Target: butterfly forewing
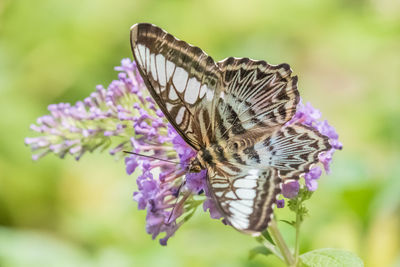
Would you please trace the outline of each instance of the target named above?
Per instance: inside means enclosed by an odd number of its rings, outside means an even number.
[[[216,64],[213,59],[197,47],[192,46],[185,42],[177,39],[160,28],[150,24],[135,24],[131,29],[131,42],[133,54],[145,83],[153,97],[171,123],[184,139],[189,144],[196,149],[203,147],[209,143],[213,121],[213,104],[220,77],[220,73]]]

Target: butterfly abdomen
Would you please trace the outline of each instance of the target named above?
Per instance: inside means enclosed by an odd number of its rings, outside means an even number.
[[[214,166],[218,163],[227,161],[227,159],[228,151],[222,145],[218,144],[214,144],[210,146],[203,149],[198,152],[197,158],[200,162],[205,163],[203,167],[206,168],[206,163],[210,166]]]

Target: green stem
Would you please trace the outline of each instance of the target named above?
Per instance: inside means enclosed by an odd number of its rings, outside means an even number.
[[[277,226],[275,219],[272,219],[269,228],[270,233],[275,242],[279,249],[285,261],[288,266],[295,266],[295,262],[292,254],[289,249],[280,232]]]
[[[301,216],[297,209],[296,216],[296,223],[295,225],[296,229],[295,246],[294,261],[295,259],[295,266],[298,266],[299,261],[299,257],[300,239],[300,230],[301,220]],[[298,210],[298,207],[297,208]]]
[[[276,256],[280,259],[280,260],[285,261],[281,253],[277,250],[275,246],[268,241],[267,242],[266,240],[262,242],[262,245],[266,247],[268,249]]]

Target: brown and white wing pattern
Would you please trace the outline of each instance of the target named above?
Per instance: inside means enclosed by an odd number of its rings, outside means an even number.
[[[176,38],[158,27],[151,24],[141,23],[131,27],[131,41],[132,51],[139,70],[150,93],[170,122],[189,145],[198,150],[208,144],[213,133],[209,130],[213,128],[213,111],[216,89],[220,80],[220,72],[214,60],[200,49]]]
[[[260,132],[264,135],[267,131],[271,133],[291,119],[296,111],[296,107],[299,101],[299,94],[297,90],[297,76],[291,76],[291,70],[289,64],[271,65],[263,61],[256,61],[246,58],[233,58],[231,57],[217,63],[222,73],[222,92],[217,106],[218,112],[218,118],[221,123],[217,132],[217,138],[231,139],[232,137],[241,139],[240,135]]]
[[[318,156],[331,148],[327,137],[322,135],[312,128],[307,126],[294,124],[284,127],[258,142],[232,154],[226,153],[226,160],[216,163],[214,167],[209,169],[209,188],[222,212],[231,225],[242,232],[253,233],[261,232],[267,228],[273,213],[273,205],[276,201],[276,196],[280,193],[282,182],[289,179],[298,179],[300,175],[308,172],[313,164],[318,163]]]
[[[245,165],[234,164],[225,164],[214,168],[209,168],[209,187],[214,198],[220,210],[230,224],[239,231],[251,234],[256,234],[266,229],[273,215],[273,206],[276,201],[276,197],[280,192],[280,188],[281,180],[276,169],[272,168],[266,168],[260,169]]]
[[[269,166],[279,171],[279,175],[283,180],[290,179],[298,179],[300,175],[308,172],[313,164],[318,163],[320,154],[332,149],[328,138],[311,127],[300,124],[294,124],[283,127],[271,135],[264,136],[243,149],[233,153],[233,164],[242,164],[256,168],[263,168]]]
[[[318,163],[320,154],[332,149],[328,137],[321,134],[318,131],[311,127],[300,124],[294,124],[282,128],[271,136],[266,138],[261,142],[259,142],[254,145],[254,149],[262,156],[261,161],[257,166],[263,166],[267,165],[277,169],[283,180],[290,179],[298,179],[300,175],[309,172],[312,165]]]

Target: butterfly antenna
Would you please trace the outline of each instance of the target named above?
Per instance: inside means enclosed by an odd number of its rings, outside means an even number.
[[[181,189],[186,182],[186,180],[184,180],[180,185],[178,188],[176,195],[177,195],[176,200],[173,207],[172,211],[170,213],[169,217],[167,221],[167,223],[169,223],[172,216],[174,212],[176,205],[177,205],[180,192]]]
[[[165,159],[161,159],[153,156],[145,155],[133,152],[127,151],[123,151],[124,153],[131,154],[138,156],[145,157],[153,159],[162,161],[171,163],[175,164],[179,164],[181,163]]]

